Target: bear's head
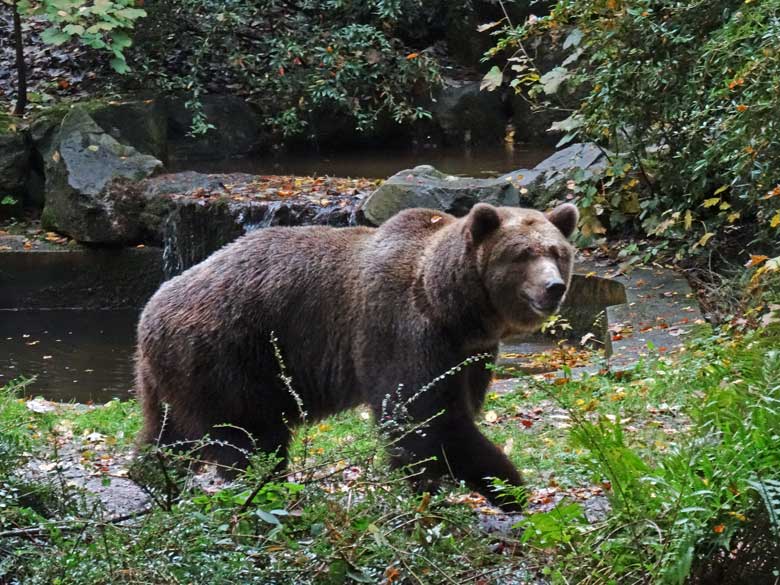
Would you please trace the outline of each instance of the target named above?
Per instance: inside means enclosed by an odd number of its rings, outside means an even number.
[[[546,213],[528,209],[497,207],[481,203],[476,205],[465,219],[466,236],[476,251],[485,289],[495,310],[510,331],[525,331],[538,328],[546,318],[558,310],[570,283],[573,264],[574,248],[568,241],[576,227],[580,215],[573,204],[563,204]]]

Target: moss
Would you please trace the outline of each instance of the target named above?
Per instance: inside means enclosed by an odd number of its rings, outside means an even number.
[[[5,134],[11,132],[11,128],[14,124],[14,118],[8,114],[0,112],[0,134]]]
[[[84,108],[89,114],[106,106],[110,101],[106,99],[90,99],[81,101],[73,100],[65,100],[44,109],[39,110],[33,113],[30,117],[30,124],[51,123],[59,123],[74,106],[78,106]]]
[[[45,230],[52,231],[56,231],[56,222],[54,214],[49,206],[45,206],[43,210],[41,216],[41,225]]]

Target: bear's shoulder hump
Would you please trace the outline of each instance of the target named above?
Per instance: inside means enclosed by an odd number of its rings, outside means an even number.
[[[453,222],[456,218],[449,214],[438,210],[421,208],[413,208],[404,210],[395,215],[382,225],[380,229],[400,233],[398,232],[413,234],[418,233],[423,234],[432,233]]]

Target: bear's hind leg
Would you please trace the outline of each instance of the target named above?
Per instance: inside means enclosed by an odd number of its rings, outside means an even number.
[[[202,453],[203,459],[217,464],[218,471],[222,476],[231,478],[247,468],[254,452],[259,451],[267,453],[275,453],[280,460],[273,469],[280,472],[287,466],[287,451],[291,433],[286,427],[276,425],[263,427],[234,426],[230,425],[215,425],[209,433],[209,440]]]
[[[135,392],[142,408],[143,418],[143,426],[137,438],[137,445],[152,445],[165,446],[182,440],[183,436],[175,430],[175,424],[170,406],[163,402],[151,365],[139,351],[136,364],[136,381]]]

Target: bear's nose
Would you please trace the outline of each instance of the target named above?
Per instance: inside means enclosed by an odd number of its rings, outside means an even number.
[[[549,298],[557,302],[561,299],[566,291],[566,286],[564,282],[558,278],[549,280],[546,284],[546,293]]]

